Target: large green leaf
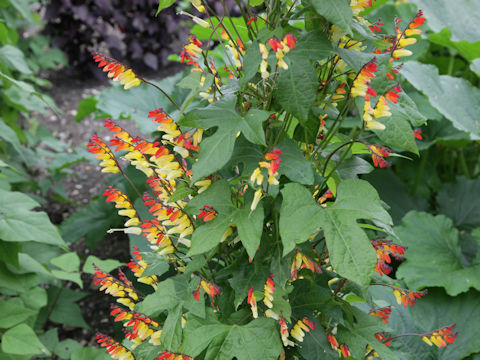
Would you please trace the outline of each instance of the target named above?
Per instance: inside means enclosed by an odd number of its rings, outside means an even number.
[[[448,184],[444,184],[436,199],[439,205],[438,211],[452,219],[455,225],[461,229],[470,230],[480,226],[480,178],[473,180],[469,180],[463,177],[459,177],[454,183]]]
[[[28,318],[36,313],[34,310],[28,309],[18,305],[11,301],[0,300],[0,328],[9,328],[22,322]]]
[[[307,58],[293,56],[288,68],[285,72],[281,70],[278,79],[278,87],[276,91],[276,99],[287,111],[291,113],[302,122],[307,122],[308,114],[315,101],[318,85],[317,74],[313,66]]]
[[[40,205],[26,195],[19,192],[12,192],[0,189],[0,197],[3,201],[0,205],[0,236],[2,240],[7,241],[19,242],[32,241],[55,245],[65,245],[65,244],[54,225],[52,225],[46,213],[42,212],[35,212],[30,210]]]
[[[230,97],[225,100],[213,103],[204,109],[195,110],[186,114],[184,118],[180,121],[180,125],[206,129],[218,127],[216,133],[203,141],[200,146],[199,160],[193,166],[193,182],[220,169],[229,161],[232,155],[237,134],[239,131],[252,143],[261,145],[265,145],[265,139],[262,124],[269,116],[269,112],[256,109],[252,109],[244,117],[235,110],[236,98]]]
[[[287,137],[278,147],[282,152],[281,158],[282,160],[278,172],[286,176],[291,180],[307,185],[312,185],[314,182],[314,173],[311,162],[305,158],[303,153],[298,146],[296,142]]]
[[[260,242],[263,227],[264,213],[262,202],[259,203],[254,211],[250,211],[250,206],[253,200],[252,192],[248,191],[244,207],[242,208],[236,208],[231,201],[230,187],[226,181],[218,181],[203,193],[192,200],[186,209],[189,212],[197,214],[199,209],[206,205],[211,206],[217,213],[216,218],[201,226],[197,227],[192,236],[192,244],[188,254],[191,256],[203,253],[210,250],[214,247],[219,244],[224,234],[229,227],[235,225],[238,229],[239,237],[249,256],[253,258]]]
[[[199,301],[196,301],[192,294],[195,289],[189,281],[189,276],[183,275],[179,275],[168,279],[159,283],[156,291],[152,294],[146,296],[144,300],[136,306],[136,310],[151,316],[155,316],[164,311],[164,310],[173,311],[177,306],[181,305],[192,313],[203,318],[205,315],[205,309],[204,298],[201,297]]]
[[[32,72],[27,63],[24,56],[23,52],[17,47],[10,45],[5,45],[0,48],[0,61],[7,65],[11,70],[16,70],[24,74],[31,74]]]
[[[452,33],[451,41],[460,41],[465,40],[469,42],[475,42],[480,40],[480,28],[468,25],[475,23],[480,16],[480,8],[476,2],[471,0],[458,0],[454,1],[446,0],[412,0],[418,7],[424,11],[424,15],[428,20],[427,24],[433,31],[438,32],[447,27]]]
[[[418,150],[413,132],[411,126],[405,118],[397,115],[391,115],[393,116],[381,118],[378,120],[386,126],[385,130],[376,130],[375,132],[384,145],[388,146],[396,150],[408,150],[418,155]]]
[[[401,240],[402,244],[408,246],[405,256],[406,261],[402,263],[397,271],[397,277],[404,279],[408,286],[413,289],[421,288],[429,286],[440,286],[445,288],[448,294],[453,296],[466,291],[472,287],[480,290],[480,263],[467,267],[462,266],[462,255],[458,240],[458,231],[454,228],[451,220],[442,215],[434,216],[427,213],[413,211],[406,215],[401,226],[395,227],[395,231]]]
[[[288,57],[294,59],[301,58],[301,57],[312,60],[318,61],[327,57],[335,53],[331,43],[323,31],[315,30],[301,35],[297,38],[297,42],[294,51],[289,52]]]
[[[228,325],[218,322],[211,313],[206,320],[191,316],[184,330],[184,334],[183,351],[187,354],[194,357],[201,353],[205,348],[209,347],[206,358],[218,360],[230,360],[235,357],[239,360],[256,360],[260,359],[271,360],[277,360],[282,350],[279,334],[274,320],[265,318],[256,319],[246,325]]]
[[[76,302],[85,297],[87,293],[76,291],[66,288],[59,288],[53,287],[48,290],[48,295],[49,303],[53,310],[49,309],[50,313],[49,320],[57,323],[64,324],[68,326],[79,327],[90,329],[84,320],[80,308]]]
[[[182,338],[182,315],[183,311],[181,302],[175,306],[169,311],[168,316],[163,326],[163,329],[161,337],[161,343],[166,349],[174,352],[178,351],[181,344]]]
[[[339,26],[341,28],[350,32],[353,13],[350,7],[350,2],[346,0],[312,0],[312,4],[317,12],[317,13],[321,15],[334,24]]]
[[[342,182],[338,188],[336,201],[333,205],[325,209],[316,204],[309,191],[298,184],[287,184],[282,191],[283,199],[280,215],[280,231],[285,255],[294,249],[295,244],[307,241],[309,236],[318,228],[323,228],[330,256],[330,260],[334,268],[340,275],[366,286],[370,280],[376,261],[376,255],[366,234],[357,224],[358,219],[378,220],[387,225],[391,224],[391,218],[382,206],[378,195],[373,187],[365,181],[350,179]]]
[[[413,86],[426,95],[429,99],[431,104],[453,123],[456,128],[470,133],[471,139],[480,139],[479,132],[480,126],[477,120],[480,109],[480,90],[474,87],[467,81],[463,79],[445,75],[439,75],[437,69],[432,65],[427,65],[412,61],[408,61],[402,69],[401,72]]]
[[[244,74],[240,79],[240,85],[245,86],[249,80],[253,78],[257,73],[259,69],[259,66],[262,60],[262,56],[259,50],[258,41],[253,41],[251,45],[247,49],[243,57],[243,70]]]
[[[25,324],[21,324],[8,330],[3,334],[2,339],[1,348],[3,352],[11,354],[20,355],[50,355],[50,352],[46,348],[39,340],[32,328]]]
[[[480,41],[472,43],[465,41],[461,41],[455,42],[450,40],[451,36],[451,32],[449,28],[445,28],[440,32],[435,34],[431,34],[428,38],[430,42],[444,46],[454,50],[458,52],[462,56],[469,61],[471,61],[476,58],[480,57]]]
[[[122,223],[122,219],[112,209],[111,205],[105,202],[104,198],[99,198],[94,200],[93,200],[85,207],[77,211],[71,215],[61,224],[60,229],[63,236],[67,242],[75,242],[84,237],[88,246],[94,248],[97,242],[100,240],[110,227],[115,227]]]
[[[384,287],[376,286],[369,289],[377,303],[391,304],[392,308],[388,326],[393,329],[393,334],[418,333],[425,333],[452,324],[456,324],[455,329],[459,334],[454,343],[440,349],[435,346],[428,346],[418,337],[406,336],[395,339],[390,347],[404,360],[440,360],[463,359],[472,354],[480,352],[480,339],[477,335],[480,331],[480,322],[472,320],[480,317],[480,304],[478,300],[480,293],[472,290],[460,296],[450,297],[440,288],[430,288],[428,295],[417,301],[415,306],[406,308],[397,304],[391,290]]]

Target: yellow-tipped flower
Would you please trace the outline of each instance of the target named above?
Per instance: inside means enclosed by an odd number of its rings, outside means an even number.
[[[103,68],[104,73],[108,71],[107,76],[115,81],[119,81],[123,85],[125,90],[127,90],[133,87],[140,85],[142,81],[135,73],[132,69],[112,58],[107,57],[103,54],[98,53],[94,53],[93,57],[95,61],[99,63],[97,67]]]

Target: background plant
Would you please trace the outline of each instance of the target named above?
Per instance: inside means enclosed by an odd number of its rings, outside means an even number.
[[[297,31],[284,23],[279,9],[268,8],[269,24],[279,33],[267,33],[258,39],[265,47],[248,44],[249,33],[238,30],[242,46],[227,25],[223,40],[220,32],[211,38],[224,42],[211,52],[228,49],[228,58],[222,56],[231,73],[242,74],[238,85],[232,78],[223,87],[219,75],[221,67],[198,61],[204,55],[193,37],[181,57],[199,70],[188,76],[180,85],[192,91],[188,96],[165,113],[155,112],[151,114],[161,125],[163,145],[183,156],[192,154],[192,144],[186,145],[168,114],[187,113],[179,122],[183,133],[190,127],[206,129],[206,138],[200,146],[198,161],[194,163],[190,186],[180,182],[157,182],[156,197],[144,199],[162,224],[158,230],[142,217],[142,202],[125,201],[124,195],[111,188],[106,193],[108,201],[115,201],[129,219],[123,232],[133,235],[145,232],[150,242],[157,242],[156,231],[180,235],[180,241],[163,240],[158,249],[163,256],[172,251],[181,259],[170,257],[171,266],[182,274],[160,282],[156,291],[134,307],[155,319],[116,308],[112,311],[118,320],[128,318],[127,326],[142,323],[150,330],[139,336],[135,331],[127,333],[127,338],[137,342],[151,338],[132,351],[138,359],[158,357],[158,341],[167,350],[160,358],[167,358],[181,349],[188,355],[197,355],[214,358],[259,356],[242,352],[247,345],[273,359],[283,352],[274,344],[255,345],[254,331],[267,332],[276,328],[275,322],[264,318],[246,322],[257,314],[256,301],[265,296],[265,317],[277,317],[282,335],[289,320],[278,316],[293,310],[291,337],[304,340],[303,347],[294,347],[283,337],[288,356],[312,357],[323,355],[333,344],[345,358],[351,350],[357,358],[374,355],[365,345],[372,343],[383,359],[396,356],[361,329],[373,325],[374,319],[365,315],[372,301],[385,305],[390,296],[372,286],[367,295],[361,287],[369,284],[377,259],[369,261],[370,237],[376,250],[389,248],[377,238],[383,232],[396,239],[395,233],[389,226],[390,220],[373,189],[364,181],[348,179],[372,170],[362,159],[365,153],[372,155],[375,164],[386,166],[393,153],[379,144],[387,145],[399,151],[418,152],[410,122],[416,127],[427,120],[416,108],[415,103],[407,94],[385,80],[398,74],[398,68],[388,66],[390,56],[379,54],[375,62],[366,54],[376,46],[397,57],[408,54],[401,43],[370,35],[367,23],[346,23],[347,11],[339,18],[314,2],[296,7],[291,16],[312,12],[319,22],[306,22],[305,30],[326,26],[325,19],[349,29],[368,46],[363,50],[356,41],[343,38],[343,47],[334,50],[321,32],[296,33],[297,44],[275,26],[282,24],[290,31]],[[179,172],[172,179],[185,175],[188,184],[189,163],[169,157],[173,165],[159,164],[157,152],[161,144],[135,138],[113,124],[106,124],[117,135],[113,145],[129,152],[125,158],[148,176],[169,176],[172,169]],[[136,253],[138,276],[145,282],[154,284],[170,268],[160,260]],[[116,285],[130,290],[116,296],[131,309],[139,296],[123,275],[117,280],[98,269],[96,281],[111,292]],[[103,161],[102,166],[112,172],[122,172],[104,143],[95,138],[90,147]],[[119,81],[128,68],[104,57],[99,62]],[[201,289],[206,291],[219,314],[203,315]],[[99,334],[99,341],[127,357],[131,353],[112,339]],[[474,344],[465,349],[456,343],[446,349],[462,358],[478,350]],[[183,211],[181,224],[166,219],[161,211],[174,208]],[[293,269],[304,267],[311,270],[301,273],[304,279],[297,280],[281,256],[293,261]],[[218,350],[251,335],[252,343],[244,344],[225,354]],[[194,102],[199,93],[214,103],[203,110],[188,111],[200,105]],[[199,343],[197,334],[205,335],[206,329],[217,329],[218,333]],[[354,242],[358,254],[351,254],[339,238]],[[377,322],[377,337],[390,346],[390,340]],[[243,27],[255,33],[257,25],[246,16]],[[415,289],[439,283],[416,283],[402,275]],[[405,344],[401,342],[394,346],[398,356],[404,356]],[[417,13],[409,6],[402,27]],[[308,239],[319,223],[323,224],[326,240],[320,231]],[[390,272],[380,256],[376,269]],[[186,195],[197,195],[184,207],[181,201]],[[340,61],[336,52],[346,64],[340,73],[335,73]],[[398,247],[386,251],[397,257],[403,254]],[[359,137],[371,127],[377,136]],[[195,186],[196,181],[219,170],[214,176]],[[212,181],[213,185],[200,195],[195,193]],[[331,335],[350,340],[338,345]],[[208,40],[203,30],[197,28],[198,38]],[[402,284],[383,276],[386,285]],[[200,303],[190,302],[189,291],[193,292]],[[333,35],[344,37],[348,34],[334,28]],[[354,96],[357,110],[350,110],[349,103]],[[181,249],[184,245],[191,248],[185,258]],[[317,276],[315,261],[325,272]],[[300,328],[311,333],[297,338]],[[159,322],[166,316],[164,329],[159,331]],[[196,224],[190,244],[186,237]],[[315,204],[312,192],[326,208]],[[182,331],[182,314],[185,310],[186,326]],[[342,254],[347,263],[341,263],[335,253]],[[431,336],[421,323],[422,333],[427,338]],[[403,290],[393,288],[395,295],[401,297]],[[427,304],[435,304],[435,296],[429,296]],[[332,308],[339,307],[342,311],[332,316]],[[316,346],[309,343],[310,335],[315,336]],[[404,330],[415,323],[403,321]],[[256,155],[254,160],[241,155],[247,153]],[[343,280],[331,272],[330,263]],[[385,97],[374,107],[372,99],[380,99]],[[308,296],[319,301],[310,305]],[[359,206],[369,200],[372,207]],[[462,320],[460,315],[451,313],[453,318]],[[322,45],[312,52],[312,44]],[[332,331],[326,335],[320,326]],[[167,199],[180,205],[168,205]],[[235,241],[237,234],[243,246]],[[207,130],[218,127],[214,134]],[[230,179],[229,185],[220,178]],[[419,313],[428,311],[425,305]],[[237,97],[228,98],[233,91]],[[405,235],[400,241],[408,243]],[[365,219],[357,226],[358,218]],[[327,199],[336,198],[333,204]]]

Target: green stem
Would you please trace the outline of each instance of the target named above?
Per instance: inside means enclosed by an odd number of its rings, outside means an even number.
[[[466,161],[464,154],[463,149],[460,148],[458,151],[459,157],[460,168],[461,168],[464,174],[467,179],[471,179],[471,177]]]
[[[421,160],[417,173],[412,189],[412,195],[415,196],[418,186],[423,176],[424,171],[428,157],[428,148],[423,155],[423,158],[422,156]]]

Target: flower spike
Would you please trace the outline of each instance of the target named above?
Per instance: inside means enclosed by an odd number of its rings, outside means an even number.
[[[422,336],[422,340],[426,343],[431,346],[433,344],[439,348],[445,347],[449,344],[453,344],[458,333],[452,333],[452,330],[455,328],[456,324],[451,325],[447,326],[435,330]]]
[[[107,352],[113,359],[118,360],[135,360],[133,354],[125,347],[110,337],[100,333],[96,334],[97,343],[102,347],[106,348]]]
[[[99,63],[97,67],[103,68],[104,73],[108,71],[108,77],[113,79],[113,81],[120,81],[121,85],[123,85],[125,90],[132,88],[141,84],[143,79],[142,79],[129,67],[121,63],[116,60],[105,55],[100,53],[94,52],[93,56],[94,61]]]

